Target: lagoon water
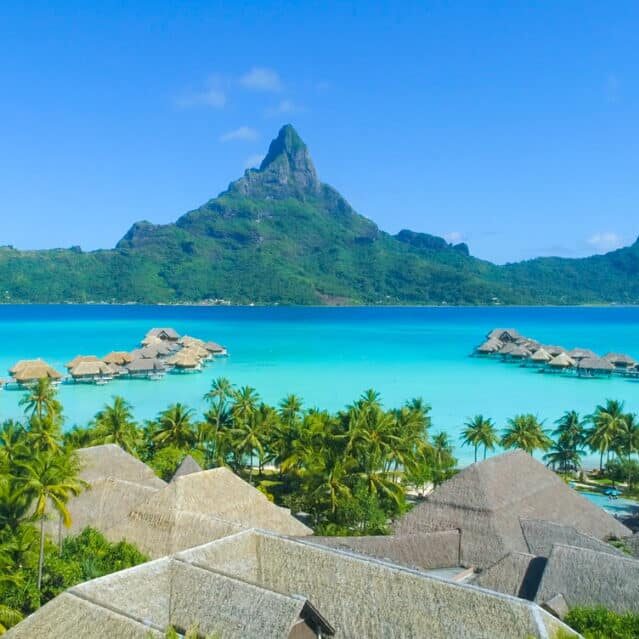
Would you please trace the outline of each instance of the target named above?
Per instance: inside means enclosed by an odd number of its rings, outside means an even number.
[[[489,329],[498,326],[512,327],[543,342],[589,348],[598,352],[622,351],[639,358],[639,308],[361,308],[70,306],[0,306],[0,376],[19,359],[41,357],[63,372],[65,362],[78,354],[104,355],[111,350],[132,350],[152,326],[173,326],[180,332],[223,343],[230,351],[229,359],[218,359],[198,375],[168,375],[161,381],[117,380],[105,386],[62,385],[60,393],[68,426],[86,423],[114,394],[122,395],[133,405],[138,420],[151,418],[170,403],[181,401],[201,411],[204,407],[202,397],[216,376],[225,376],[238,385],[252,385],[267,402],[276,402],[290,392],[302,396],[306,405],[337,409],[354,400],[369,387],[378,390],[388,408],[420,395],[432,405],[433,431],[447,431],[457,446],[464,419],[478,412],[491,417],[501,426],[516,413],[531,412],[546,420],[547,428],[567,409],[576,409],[585,414],[607,398],[623,399],[628,409],[639,412],[639,382],[620,378],[587,380],[545,374],[492,360],[468,357],[472,350]],[[0,418],[19,417],[21,391],[0,391]],[[456,453],[462,462],[472,461],[472,450],[456,447]]]

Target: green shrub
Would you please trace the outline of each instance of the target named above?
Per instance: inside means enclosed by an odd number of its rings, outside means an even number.
[[[602,607],[580,607],[572,609],[565,619],[566,623],[587,639],[639,639],[639,614],[628,613],[620,614]]]

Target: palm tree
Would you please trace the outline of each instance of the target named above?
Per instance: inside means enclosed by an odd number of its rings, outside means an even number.
[[[557,427],[552,433],[554,437],[563,441],[568,445],[577,448],[584,443],[585,437],[584,422],[577,411],[571,410],[565,412],[555,423]]]
[[[609,454],[615,442],[626,425],[626,418],[623,411],[624,403],[616,400],[607,400],[604,405],[598,405],[592,415],[588,418],[591,424],[586,436],[586,442],[592,451],[600,453],[600,471],[603,471],[603,460],[604,454]]]
[[[134,454],[139,443],[140,435],[137,425],[133,419],[132,407],[123,397],[115,396],[111,405],[105,405],[103,409],[96,414],[95,421],[96,431],[93,440],[94,444],[101,444],[112,443],[117,445],[127,452]]]
[[[543,456],[544,461],[555,470],[558,465],[560,470],[565,473],[571,470],[576,470],[581,468],[581,457],[584,453],[583,449],[578,448],[574,446],[566,438],[560,438],[553,443],[548,453]]]
[[[0,604],[0,635],[6,633],[10,627],[20,622],[24,618],[21,612],[4,604]]]
[[[487,451],[490,447],[491,451],[499,441],[499,439],[494,424],[491,419],[484,418],[482,415],[477,415],[472,418],[467,420],[461,437],[462,441],[462,445],[472,445],[474,448],[474,461],[477,462],[478,449],[482,444],[484,447],[484,460],[486,457]]]
[[[37,587],[41,590],[44,559],[44,544],[45,540],[44,525],[50,504],[61,518],[66,528],[71,526],[71,517],[67,505],[69,498],[78,495],[87,484],[78,478],[80,467],[79,459],[73,454],[55,454],[49,451],[36,454],[28,460],[19,462],[18,466],[22,472],[20,479],[22,486],[20,491],[35,500],[34,517],[40,521],[40,543]]]
[[[226,377],[220,377],[212,381],[210,390],[204,395],[204,399],[211,405],[211,416],[213,416],[219,427],[222,416],[225,411],[229,401],[233,396],[234,392],[234,388],[231,382]]]
[[[196,433],[192,423],[193,411],[180,403],[176,403],[160,413],[154,425],[153,439],[162,446],[174,446],[181,449],[191,449],[195,443],[196,437]]]
[[[629,413],[624,416],[624,423],[614,444],[618,454],[622,454],[628,459],[632,458],[633,453],[639,453],[639,420],[636,414]]]
[[[19,404],[25,407],[25,412],[29,417],[36,416],[42,421],[45,416],[56,417],[60,416],[62,412],[62,407],[60,403],[57,399],[57,392],[49,378],[40,378],[30,389],[28,393],[20,400]]]
[[[531,414],[523,414],[508,420],[508,427],[504,430],[502,438],[502,447],[509,449],[518,448],[532,455],[535,450],[539,449],[544,451],[550,448],[552,442],[544,430],[537,417]]]

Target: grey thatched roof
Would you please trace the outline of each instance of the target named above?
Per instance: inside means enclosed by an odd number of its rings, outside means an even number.
[[[508,595],[520,597],[529,600],[534,600],[546,563],[546,558],[527,553],[511,552],[491,566],[479,573],[471,583],[481,587]]]
[[[555,545],[550,554],[547,565],[544,571],[536,598],[541,604],[559,594],[563,595],[569,607],[582,606],[602,606],[618,612],[639,612],[639,561],[625,556],[617,556],[588,549],[562,545]]]
[[[542,347],[535,351],[531,356],[531,360],[537,362],[548,362],[552,360],[553,356],[546,350]]]
[[[573,526],[581,532],[600,539],[629,536],[630,531],[607,513],[569,487],[553,472],[524,452],[514,451],[499,455],[468,467],[438,487],[421,503],[395,523],[394,530],[399,535],[459,528],[462,532],[462,562],[482,567],[488,567],[511,551],[529,552],[519,519],[538,519]]]
[[[489,332],[487,336],[486,336],[488,340],[492,339],[496,339],[502,342],[513,342],[522,337],[520,333],[516,329],[500,328],[496,328]]]
[[[203,347],[208,351],[212,353],[221,353],[225,351],[225,347],[224,347],[217,343],[216,342],[208,341],[203,344]]]
[[[345,550],[392,562],[405,567],[427,570],[461,566],[460,547],[460,530],[451,530],[400,536],[363,536],[341,537],[312,537],[313,542],[331,547]]]
[[[602,358],[612,363],[613,365],[621,367],[631,367],[636,365],[637,361],[632,357],[626,354],[620,353],[607,353]]]
[[[567,349],[561,346],[555,345],[542,345],[542,349],[543,347],[548,353],[554,357],[561,354],[562,353],[566,353]]]
[[[585,548],[618,556],[623,554],[613,546],[590,535],[580,532],[572,525],[564,525],[541,520],[521,519],[520,523],[524,537],[530,553],[537,556],[548,557],[554,545],[559,544]]]
[[[133,361],[126,365],[127,370],[131,373],[143,373],[166,370],[164,363],[157,359],[144,359],[140,358]]]
[[[247,528],[257,527],[283,534],[305,536],[313,532],[290,514],[289,510],[273,504],[259,491],[226,468],[217,468],[178,477],[165,487],[134,508],[125,519],[117,522],[105,532],[110,537],[130,540],[151,557],[158,557],[211,541]]]
[[[549,366],[556,368],[570,368],[576,366],[576,361],[574,360],[565,353],[561,353],[556,356],[549,362]]]
[[[591,350],[582,348],[575,348],[567,353],[572,359],[576,360],[580,360],[588,358],[596,359],[599,356]]]
[[[65,367],[70,370],[74,368],[79,364],[83,362],[97,362],[101,361],[97,356],[93,355],[79,355],[74,358],[65,364]]]
[[[19,634],[15,636],[114,637],[149,637],[140,633],[140,627],[153,630],[150,636],[158,636],[158,632],[172,627],[182,631],[195,626],[204,637],[214,635],[222,639],[236,639],[288,638],[293,627],[302,621],[309,629],[328,637],[333,635],[333,628],[303,596],[282,594],[213,570],[188,563],[175,558],[165,558],[84,583],[72,588],[32,616],[26,630],[37,628],[49,628],[51,633],[40,635]],[[58,633],[51,611],[66,611],[69,621],[57,620],[66,628],[63,634]],[[85,634],[89,611],[98,626]],[[112,632],[110,625],[112,619],[116,620]]]
[[[597,357],[585,357],[587,358],[580,359],[577,364],[577,369],[581,370],[603,372],[610,372],[614,371],[614,366],[612,363],[605,359]]]
[[[201,467],[195,460],[191,455],[187,455],[180,464],[172,478],[171,481],[174,481],[180,477],[190,474],[198,472],[202,472],[203,469]]]
[[[172,341],[177,341],[180,337],[179,333],[175,329],[171,328],[152,328],[147,334],[147,336],[151,336]]]
[[[512,349],[508,353],[510,357],[514,358],[521,359],[529,358],[531,353],[526,347],[522,346],[517,346]]]
[[[301,540],[294,540],[259,531],[247,531],[176,555],[185,561],[251,581],[264,588],[287,594],[298,593],[312,601],[335,628],[337,636],[349,639],[365,637],[450,639],[450,637],[505,639],[553,636],[559,629],[568,630],[565,626],[532,603],[472,586],[454,583],[390,563],[317,544],[312,537]]]

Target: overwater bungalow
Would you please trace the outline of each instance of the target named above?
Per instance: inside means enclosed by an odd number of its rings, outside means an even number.
[[[575,348],[567,353],[572,359],[578,362],[585,359],[599,359],[599,356],[591,350],[582,348]]]
[[[528,349],[523,346],[516,346],[508,353],[508,357],[513,360],[522,361],[531,358],[531,353]]]
[[[576,369],[579,377],[602,377],[609,376],[614,372],[615,368],[610,362],[602,358],[596,357],[587,357],[582,359],[577,364]]]
[[[23,360],[14,366],[10,371],[15,381],[22,387],[27,387],[32,385],[40,379],[48,378],[54,383],[58,383],[62,380],[62,375],[47,363],[40,359],[35,360]]]
[[[489,355],[494,354],[500,351],[503,347],[503,343],[497,339],[493,338],[494,339],[489,339],[476,348],[476,353],[482,355]]]
[[[533,364],[542,366],[549,363],[553,358],[553,357],[547,350],[542,347],[535,351],[530,357],[530,359]]]
[[[572,369],[576,366],[576,362],[564,352],[558,355],[552,359],[548,362],[547,372],[563,373],[570,369]]]
[[[107,364],[112,364],[118,366],[123,366],[134,360],[131,354],[125,351],[115,351],[106,355],[106,356],[101,360]]]
[[[70,361],[65,364],[65,367],[70,371],[75,368],[79,364],[85,362],[99,362],[101,361],[97,356],[93,355],[78,355]]]
[[[541,347],[554,358],[562,354],[563,353],[567,353],[568,349],[561,346],[553,345],[542,345]]]
[[[209,341],[204,343],[203,347],[212,354],[216,356],[225,356],[228,354],[226,348],[214,342]]]
[[[164,363],[158,359],[147,359],[139,358],[126,365],[129,377],[141,379],[160,379],[166,372],[166,367]]]
[[[172,328],[153,328],[147,333],[147,337],[154,337],[158,338],[163,341],[176,342],[180,339],[179,333]]]
[[[617,369],[623,371],[635,367],[637,363],[635,359],[628,355],[619,353],[608,353],[603,356],[603,359],[607,360]]]
[[[183,350],[177,354],[173,355],[166,360],[167,364],[173,367],[172,372],[180,373],[191,372],[200,372],[202,369],[202,365],[199,359],[193,355]]]
[[[522,337],[520,333],[516,330],[511,328],[511,329],[496,328],[489,332],[487,336],[486,335],[487,340],[496,339],[504,343],[511,342],[515,342]]]
[[[70,369],[70,375],[75,383],[95,383],[93,384],[105,383],[113,379],[113,373],[109,365],[101,361],[81,361],[74,367]]]

